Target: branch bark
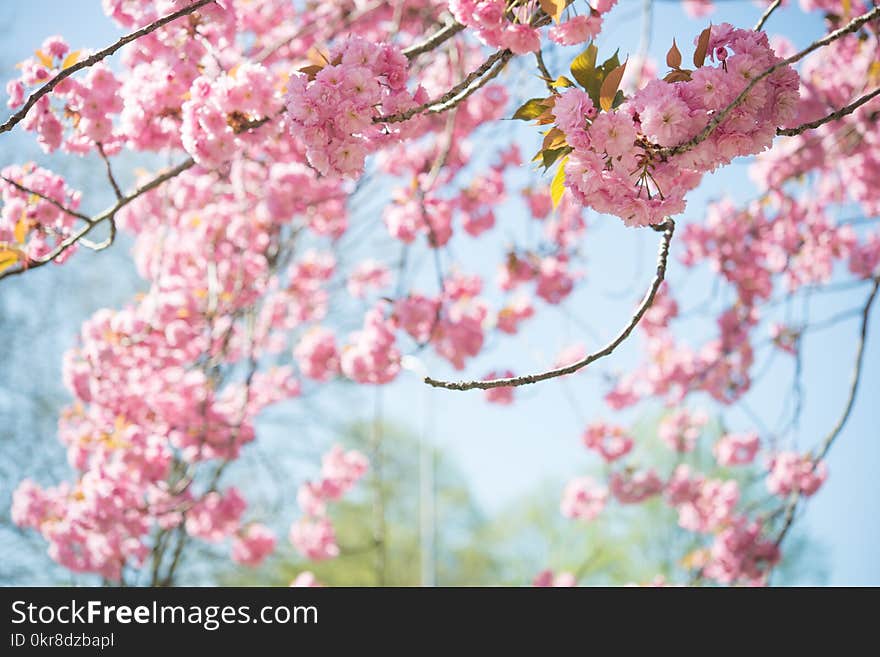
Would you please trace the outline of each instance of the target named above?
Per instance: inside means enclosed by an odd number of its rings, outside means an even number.
[[[38,100],[53,90],[58,84],[78,71],[90,67],[111,55],[127,44],[154,31],[179,18],[194,12],[203,6],[216,0],[198,0],[192,4],[168,15],[142,28],[122,37],[113,44],[80,61],[61,71],[48,82],[39,88],[30,95],[20,110],[12,115],[7,121],[0,126],[0,134],[9,131],[18,123],[25,118],[28,112]]]
[[[795,136],[807,131],[817,128],[825,124],[839,119],[854,112],[857,109],[879,95],[880,95],[880,88],[878,88],[862,96],[852,103],[837,110],[826,116],[816,120],[808,122],[794,128],[780,128],[776,130],[778,136]]]
[[[658,251],[656,274],[650,286],[635,313],[619,334],[609,343],[601,349],[570,365],[536,374],[483,381],[478,380],[454,382],[425,377],[424,382],[430,386],[452,390],[489,389],[501,387],[515,387],[534,383],[571,374],[596,361],[613,353],[629,336],[652,304],[659,288],[665,278],[670,246],[676,223],[668,217],[665,222],[654,228],[664,233]]]
[[[99,244],[89,246],[95,250],[100,250],[112,244],[115,233],[115,216],[118,211],[142,195],[155,189],[195,165],[194,159],[189,158],[180,164],[158,175],[147,183],[120,199],[112,206],[94,218],[74,213],[74,215],[84,220],[87,224],[69,236],[48,253],[40,258],[28,260],[23,266],[13,269],[8,269],[0,273],[0,280],[12,276],[20,274],[31,269],[46,265],[75,244],[81,241],[97,226],[105,221],[109,221],[111,225],[111,233],[107,240]],[[8,182],[15,183],[4,178]]]

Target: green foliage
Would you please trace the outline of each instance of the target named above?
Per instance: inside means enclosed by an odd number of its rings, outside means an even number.
[[[704,538],[677,527],[677,512],[659,497],[640,505],[625,506],[614,502],[595,520],[586,524],[564,518],[558,510],[563,481],[554,478],[489,517],[481,511],[461,475],[446,457],[434,450],[435,503],[435,580],[438,585],[526,585],[544,568],[575,573],[581,585],[615,585],[652,582],[658,575],[673,583],[691,583],[693,574],[682,562],[682,557],[707,544]],[[321,582],[332,586],[421,585],[419,533],[419,445],[408,433],[386,425],[379,428],[379,440],[369,425],[355,425],[343,440],[347,447],[360,449],[371,455],[371,474],[356,487],[357,494],[330,509],[342,552],[340,558],[320,563],[305,562],[283,538],[276,555],[259,569],[233,568],[226,561],[216,580],[225,585],[288,585],[301,571],[311,570]],[[712,477],[737,479],[742,492],[741,507],[771,503],[762,480],[754,477],[748,468],[718,468],[710,448],[722,431],[721,424],[707,426],[695,452],[679,455],[663,445],[655,433],[662,413],[646,416],[632,428],[637,447],[629,459],[636,466],[651,464],[666,477],[678,463],[686,463]],[[787,539],[784,561],[774,570],[772,582],[780,585],[822,581],[825,576],[824,554],[805,535],[795,533]],[[595,464],[582,472],[603,480],[602,466],[587,457],[584,462]]]

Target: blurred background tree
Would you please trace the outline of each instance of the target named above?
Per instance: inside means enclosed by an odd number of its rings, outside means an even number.
[[[418,438],[401,427],[384,424],[357,423],[348,428],[341,442],[345,447],[369,453],[374,467],[353,496],[330,510],[341,551],[339,558],[318,563],[305,561],[286,541],[280,541],[275,554],[257,569],[238,568],[219,557],[210,576],[217,584],[236,586],[251,585],[288,586],[302,571],[312,572],[320,583],[330,586],[415,586],[424,584],[426,575],[438,586],[528,585],[543,568],[574,573],[580,585],[615,585],[653,582],[658,575],[673,583],[686,581],[687,571],[677,559],[697,546],[694,534],[676,527],[676,511],[658,497],[647,503],[603,513],[591,523],[574,522],[559,513],[560,480],[548,481],[495,514],[482,512],[464,477],[445,454],[431,446],[433,490],[426,501]],[[812,582],[826,579],[826,556],[820,545],[802,533],[792,537],[787,558],[774,572],[774,584],[802,580],[808,569]],[[638,448],[655,463],[672,468],[678,460],[708,467],[711,459],[709,434],[699,443],[702,447],[682,457],[661,446],[655,432],[659,415],[642,421],[636,432]],[[716,476],[738,478],[746,501],[758,503],[764,494],[762,484],[732,470],[718,469]],[[421,535],[433,536],[433,545],[423,550]],[[718,434],[718,425],[706,432]]]

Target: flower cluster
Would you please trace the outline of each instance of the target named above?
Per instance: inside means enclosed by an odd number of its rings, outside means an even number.
[[[366,154],[402,137],[401,128],[373,121],[407,109],[425,100],[423,93],[411,94],[407,89],[407,61],[398,48],[387,44],[377,45],[358,37],[352,37],[331,49],[327,65],[317,71],[296,73],[289,79],[286,100],[287,116],[292,133],[302,139],[311,165],[324,175],[356,177],[363,171]]]
[[[778,127],[793,117],[798,94],[798,75],[789,67],[779,68],[755,85],[743,102],[734,102],[752,80],[782,60],[774,54],[764,33],[737,29],[724,24],[711,26],[706,46],[716,67],[699,62],[696,70],[650,82],[616,108],[599,114],[592,98],[583,90],[573,87],[554,100],[552,112],[572,151],[565,165],[565,184],[581,203],[600,212],[620,216],[627,225],[641,226],[661,223],[666,216],[681,213],[685,207],[685,194],[698,184],[703,174],[740,156],[758,153],[770,146]],[[714,116],[729,107],[733,108],[706,138],[696,139]],[[669,156],[663,152],[693,140],[692,144]]]
[[[321,477],[318,482],[306,482],[300,486],[297,497],[297,502],[305,515],[290,527],[289,538],[298,551],[311,560],[319,560],[333,558],[339,554],[335,533],[332,523],[327,516],[327,502],[340,500],[357,482],[366,472],[368,465],[366,457],[358,451],[345,451],[340,445],[336,445],[322,458]]]

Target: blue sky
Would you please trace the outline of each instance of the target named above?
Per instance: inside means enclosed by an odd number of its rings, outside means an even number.
[[[613,416],[600,402],[606,387],[601,373],[622,371],[640,358],[639,340],[632,340],[600,366],[564,382],[557,381],[517,391],[517,404],[506,408],[484,404],[480,392],[462,393],[425,389],[410,372],[382,392],[385,415],[418,431],[426,425],[430,438],[452,454],[487,509],[500,509],[543,482],[553,479],[560,490],[566,478],[592,467],[594,459],[582,449],[579,439],[585,420]],[[518,336],[501,341],[493,338],[487,352],[470,364],[464,376],[480,377],[491,369],[513,367],[520,373],[545,367],[565,343],[582,340],[589,349],[604,343],[623,324],[651,278],[657,237],[652,231],[625,229],[615,218],[591,218],[585,244],[587,278],[563,311],[549,307]],[[880,387],[880,313],[874,312],[865,359],[867,367],[854,413],[830,454],[828,483],[809,503],[804,522],[812,537],[828,550],[830,584],[880,584],[880,478],[880,418],[876,404]],[[7,35],[0,50],[5,62],[23,60],[49,34],[64,34],[74,48],[109,43],[119,32],[100,12],[100,2],[31,0],[3,5],[0,18]],[[804,377],[806,396],[798,446],[805,450],[820,440],[837,419],[843,404],[853,359],[858,326],[856,319],[807,337]],[[792,362],[780,355],[746,400],[751,411],[772,431],[791,385]],[[705,202],[726,194],[741,202],[754,195],[747,176],[747,162],[739,162],[708,178],[691,198],[682,222],[701,220]],[[688,19],[675,2],[655,2],[652,55],[661,62],[674,36],[680,44],[689,44],[707,22]],[[621,0],[599,41],[600,54],[637,52],[641,0]],[[674,260],[668,278],[684,309],[695,307],[711,294],[710,275],[705,269],[690,274]],[[779,10],[766,27],[770,33],[782,33],[803,46],[822,31],[819,19],[802,15],[795,6]],[[467,270],[491,276],[499,257],[485,258],[486,248],[502,248],[503,236],[497,244],[456,239],[451,250]],[[819,319],[862,304],[868,289],[863,287],[834,294],[814,295],[810,302],[811,317]],[[751,27],[761,11],[750,2],[721,2],[712,20]],[[520,207],[509,203],[499,215],[503,235],[515,235],[526,223]],[[516,68],[506,78],[517,96],[527,98],[540,91],[537,81]],[[530,126],[505,124],[527,153],[537,149],[538,138]],[[731,429],[758,428],[748,414],[732,409],[724,417]],[[698,343],[713,330],[711,319],[693,324],[691,339]],[[429,356],[424,361],[433,376],[454,374]],[[0,151],[2,165],[15,160],[15,153]],[[520,175],[539,181],[539,174],[525,169]],[[624,417],[635,420],[646,409],[642,407]],[[65,327],[73,341],[78,326]],[[559,57],[574,57],[577,49],[569,49]],[[426,291],[432,291],[430,277],[425,277]],[[759,364],[768,352],[758,352]],[[51,273],[60,281],[60,269]]]

